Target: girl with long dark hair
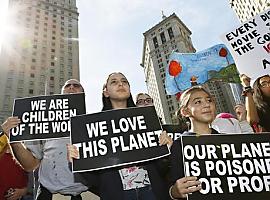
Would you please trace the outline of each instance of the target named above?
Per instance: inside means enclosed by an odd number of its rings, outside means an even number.
[[[243,94],[246,98],[247,120],[251,125],[255,124],[259,124],[260,128],[261,127],[259,131],[266,132],[270,132],[270,81],[270,77],[268,74],[260,77],[256,79],[253,85],[253,89],[251,88],[250,83],[251,79],[247,76],[243,74],[240,76],[244,90]]]
[[[160,176],[158,162],[156,161],[150,161],[136,165],[114,168],[100,170],[94,173],[97,178],[92,179],[90,175],[88,179],[87,177],[90,173],[82,173],[82,176],[88,181],[88,185],[92,185],[90,181],[97,180],[96,188],[98,188],[98,192],[101,200],[109,200],[113,199],[118,200],[163,200],[170,199],[168,193],[168,188]],[[118,72],[109,75],[103,89],[102,97],[103,105],[102,111],[117,109],[122,109],[130,107],[136,107],[133,101],[128,80],[122,73]],[[161,145],[172,143],[172,141],[166,133],[163,133],[159,139]],[[68,157],[74,158],[78,157],[78,152],[72,145],[69,150],[70,156]]]

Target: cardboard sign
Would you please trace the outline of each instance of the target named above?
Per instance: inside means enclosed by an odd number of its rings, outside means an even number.
[[[220,80],[227,82],[240,82],[238,73],[231,54],[224,44],[218,44],[202,51],[194,53],[181,53],[173,52],[170,56],[168,67],[166,69],[166,89],[167,93],[173,95],[181,91],[183,91],[191,87],[193,82],[197,82],[198,84],[202,84],[211,79],[216,79]]]
[[[82,114],[85,114],[85,96],[83,92],[78,94],[68,94],[62,95],[44,96],[40,96],[25,98],[15,99],[13,110],[13,116],[17,116],[20,118],[21,122],[18,127],[11,129],[10,134],[10,142],[33,140],[40,140],[57,138],[70,137],[70,117]]]
[[[158,138],[162,131],[160,123],[154,107],[150,106],[148,107],[123,109],[107,111],[98,113],[78,116],[71,118],[71,143],[79,148],[80,158],[78,159],[73,159],[73,172],[91,171],[125,165],[138,163],[160,158],[169,155],[169,151],[167,145],[159,146]]]
[[[263,75],[270,73],[270,8],[249,20],[245,22],[238,27],[229,32],[224,34],[221,38],[226,45],[230,50],[235,61],[240,74],[246,74],[254,80]]]
[[[174,140],[172,141],[179,139],[177,138],[181,138],[180,137],[185,130],[184,128],[180,127],[180,125],[168,124],[164,124],[163,126],[162,124],[162,129],[167,132],[167,134]]]
[[[202,183],[202,188],[199,192],[195,192],[189,195],[189,200],[205,199],[209,200],[224,199],[243,199],[247,200],[262,199],[269,199],[270,189],[270,133],[264,134],[232,134],[200,136],[182,136],[183,156],[186,176],[197,176]]]

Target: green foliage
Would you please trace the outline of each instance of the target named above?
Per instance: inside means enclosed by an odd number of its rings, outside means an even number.
[[[232,64],[228,66],[224,68],[223,68],[219,71],[218,72],[213,70],[208,73],[210,80],[219,79],[223,80],[224,82],[233,83],[241,83],[237,69],[235,64]]]

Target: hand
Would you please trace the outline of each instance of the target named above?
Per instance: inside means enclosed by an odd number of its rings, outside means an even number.
[[[19,123],[21,122],[19,118],[17,117],[9,117],[1,126],[5,134],[8,135],[10,130],[11,129],[18,126]]]
[[[159,144],[162,145],[168,145],[169,148],[172,146],[173,142],[172,138],[169,136],[168,135],[166,131],[163,131],[159,137]]]
[[[71,144],[67,144],[67,160],[70,162],[72,162],[73,158],[78,159],[79,157],[79,152],[76,146]]]
[[[236,114],[237,118],[240,122],[246,120],[246,113],[244,112],[237,111]]]
[[[26,195],[27,191],[27,187],[25,188],[20,189],[16,188],[18,189],[13,189],[13,191],[8,193],[9,194],[5,195],[6,200],[19,200],[22,196]]]
[[[238,77],[240,77],[241,83],[243,87],[247,87],[251,85],[250,84],[251,78],[244,74],[242,74]]]
[[[173,186],[172,187],[171,193],[174,198],[187,198],[187,194],[192,193],[201,189],[201,185],[200,181],[197,181],[197,177],[191,176],[189,177],[185,177],[177,180]]]

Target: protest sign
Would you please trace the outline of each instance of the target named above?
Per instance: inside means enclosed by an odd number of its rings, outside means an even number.
[[[223,199],[233,199],[236,197],[239,199],[251,200],[258,199],[269,199],[270,189],[270,136],[269,132],[264,134],[229,134],[219,135],[195,136],[182,136],[182,143],[183,157],[186,176],[197,176],[199,180],[202,184],[202,188],[199,192],[195,192],[189,195],[189,200],[204,199],[210,200]]]
[[[168,67],[166,69],[166,88],[167,94],[173,95],[186,89],[192,86],[192,82],[196,82],[201,85],[210,79],[218,79],[227,82],[239,82],[239,75],[237,71],[235,66],[234,61],[229,51],[224,44],[219,44],[212,47],[196,53],[180,53],[174,52],[170,55]]]
[[[185,130],[185,129],[180,126],[181,125],[167,124],[163,124],[162,127],[163,130],[167,132],[167,134],[174,140],[172,141],[179,139],[177,138],[181,138],[180,137]]]
[[[68,137],[70,136],[70,122],[69,120],[71,116],[75,116],[81,114],[85,114],[85,96],[83,92],[78,94],[53,95],[51,96],[38,96],[34,97],[24,98],[15,99],[14,103],[13,112],[13,116],[18,116],[21,121],[21,123],[10,131],[10,142],[33,140],[40,140],[57,138]]]
[[[228,32],[221,36],[221,38],[226,45],[230,50],[235,61],[240,74],[246,74],[254,80],[262,75],[269,74],[270,70],[270,8],[249,20],[245,22],[238,27],[229,32]]]
[[[142,162],[160,158],[170,154],[167,145],[159,146],[158,138],[162,131],[160,123],[154,107],[152,106],[145,107],[113,110],[93,114],[77,116],[71,118],[71,143],[79,149],[80,159],[73,159],[73,172],[91,171]]]

